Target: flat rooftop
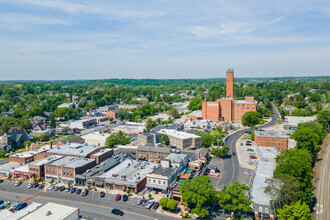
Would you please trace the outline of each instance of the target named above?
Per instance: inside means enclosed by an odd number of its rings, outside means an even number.
[[[0,167],[0,173],[7,173],[14,170],[15,169],[20,167],[22,166],[24,166],[19,163],[11,162],[6,162],[8,163],[1,164]]]
[[[38,208],[31,213],[28,214],[22,218],[20,219],[25,220],[34,220],[39,219],[39,220],[43,219],[52,220],[58,220],[65,219],[75,212],[77,213],[77,218],[78,216],[78,212],[79,208],[72,207],[59,204],[50,202]],[[45,215],[50,211],[50,215]]]
[[[23,209],[16,212],[4,219],[9,220],[15,220],[20,219],[25,216],[30,215],[28,214],[34,211],[39,207],[43,204],[41,204],[33,202],[32,203],[28,205],[28,206]],[[1,220],[1,216],[0,218]],[[40,219],[40,216],[39,217]]]
[[[100,176],[101,177],[105,178],[105,180],[116,182],[128,183],[132,185],[138,185],[136,184],[144,178],[145,178],[147,174],[151,173],[154,169],[156,169],[159,164],[145,161],[139,161],[128,159],[126,159],[121,163],[105,173]]]
[[[159,167],[159,168],[154,170],[151,174],[163,176],[168,177],[170,177],[175,170],[173,168],[169,168]]]
[[[14,169],[14,173],[15,172],[29,173],[29,164],[26,164],[22,166]]]
[[[90,169],[86,170],[84,173],[80,174],[81,176],[86,178],[91,177],[99,176],[103,174],[109,170],[110,169],[120,164],[121,157],[117,157],[117,158],[112,157],[104,161]]]
[[[270,130],[259,131],[255,131],[255,135],[259,136],[260,137],[274,137],[285,138],[289,138],[289,136],[285,135],[283,131],[279,130],[272,130],[268,129]]]
[[[19,153],[9,156],[12,157],[28,158],[35,155],[36,154],[44,152],[48,150],[49,150],[49,145],[45,145],[43,146],[42,146],[36,149],[31,151],[27,151],[20,153]]]
[[[94,146],[85,144],[73,143],[69,143],[62,145],[58,146],[54,146],[52,150],[51,148],[48,152],[56,154],[73,155],[78,156],[85,157],[91,153],[92,152],[96,150],[105,147],[103,146]]]
[[[107,138],[108,136],[109,138],[110,134],[106,134],[97,132],[92,132],[94,133],[85,134],[87,135],[82,135],[81,137],[86,140],[86,139],[91,140],[105,141]]]
[[[40,166],[46,164],[48,164],[52,162],[61,158],[63,158],[63,156],[56,155],[52,155],[52,156],[47,157],[40,160],[34,161],[29,164],[31,166]]]
[[[297,124],[310,121],[316,120],[316,116],[303,117],[289,116],[285,116],[284,125],[285,123],[290,124]]]
[[[163,158],[169,160],[173,163],[174,161],[174,163],[178,163],[186,159],[189,156],[186,154],[182,154],[173,153],[169,154],[167,157]]]
[[[121,130],[136,131],[143,132],[145,130],[145,126],[141,125],[135,125],[127,124],[125,125],[119,125],[113,128],[113,130]]]
[[[49,163],[50,165],[61,166],[65,167],[74,168],[81,167],[90,163],[96,160],[92,159],[84,158],[72,157],[68,156],[60,159],[52,162],[53,163]]]
[[[259,161],[259,162],[256,169],[256,174],[253,183],[253,187],[251,193],[251,201],[257,204],[263,205],[270,206],[271,197],[270,195],[265,193],[264,191],[267,186],[266,181],[265,183],[266,179],[272,177],[273,175],[274,166],[273,163],[269,162]]]
[[[105,148],[107,149],[103,149],[91,155],[94,156],[99,156],[111,151],[113,151],[113,149]]]
[[[278,152],[276,148],[274,147],[257,147],[258,154],[261,158],[266,159],[275,159],[278,154]]]
[[[162,147],[146,146],[139,146],[136,150],[140,151],[153,152],[166,153],[170,153],[171,151],[172,150],[168,147]]]
[[[158,131],[159,133],[168,135],[169,136],[170,136],[181,139],[197,138],[201,138],[200,136],[193,134],[188,133],[186,132],[178,131],[170,129],[160,129],[162,130]]]
[[[245,100],[234,100],[234,103],[239,103],[246,104],[244,103],[251,104],[255,104],[258,102],[255,100],[252,102],[248,102]]]
[[[196,110],[187,115],[188,116],[195,116],[199,118],[203,117],[202,116],[202,111],[200,110]]]

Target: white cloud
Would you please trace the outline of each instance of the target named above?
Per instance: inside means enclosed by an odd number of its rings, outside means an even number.
[[[288,16],[281,16],[279,17],[278,17],[268,23],[268,25],[270,25],[278,22],[282,20]]]

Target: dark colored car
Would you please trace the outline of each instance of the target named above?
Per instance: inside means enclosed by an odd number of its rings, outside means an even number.
[[[45,188],[44,187],[44,184],[40,184],[38,188],[41,189]]]
[[[77,192],[76,191],[76,188],[74,187],[72,188],[71,188],[70,192],[73,193]]]
[[[1,183],[5,180],[2,179],[0,179],[0,183]]]
[[[247,141],[246,146],[252,146],[252,143],[248,142]]]
[[[119,209],[114,209],[110,212],[113,214],[123,216],[124,214],[124,212]]]
[[[57,185],[54,189],[54,191],[58,191],[60,187],[58,186]]]
[[[34,183],[33,186],[33,188],[38,188],[39,184],[38,183]]]
[[[70,189],[72,188],[68,187],[64,190],[67,192],[70,192]]]
[[[236,155],[236,152],[232,152],[232,155]]]
[[[4,203],[4,201],[2,200],[0,200],[0,205]]]
[[[128,196],[124,194],[122,198],[123,201],[127,201],[128,200]]]
[[[61,186],[59,189],[60,191],[64,191],[66,189],[65,186]]]
[[[100,192],[100,198],[101,198],[105,197],[105,193],[104,192]]]
[[[13,206],[10,210],[10,211],[15,212],[13,211],[18,211],[26,207],[27,207],[27,203],[20,203],[18,204]]]
[[[148,200],[143,200],[142,202],[142,206],[145,206]]]
[[[115,198],[116,201],[119,201],[121,199],[121,195],[119,194],[117,194]]]
[[[157,202],[155,202],[153,206],[153,209],[157,209],[159,207],[159,203]]]
[[[82,196],[86,196],[88,193],[88,189],[84,189],[82,192]]]
[[[76,192],[76,194],[80,194],[82,190],[81,189],[77,189]]]

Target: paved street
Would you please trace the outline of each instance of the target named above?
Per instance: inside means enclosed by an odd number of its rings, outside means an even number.
[[[247,131],[250,129],[244,129],[231,134],[225,144],[229,146],[230,150],[228,154],[232,157],[224,159],[223,160],[223,166],[219,168],[221,168],[221,174],[220,178],[215,186],[217,189],[221,189],[226,183],[231,183],[236,181],[240,181],[242,180],[242,176],[246,170],[243,168],[239,166],[239,163],[236,155],[232,156],[233,151],[234,152],[236,153],[236,143],[241,136]],[[280,116],[278,112],[274,108],[273,110],[274,114],[272,117],[271,121],[265,124],[256,127],[259,128],[264,128],[273,126],[278,122],[280,121]]]
[[[106,194],[104,198],[99,198],[99,192],[91,191],[89,193],[86,197],[79,195],[73,194],[63,191],[47,191],[36,197],[28,201],[42,203],[53,202],[75,207],[79,208],[84,213],[88,213],[88,216],[93,217],[101,217],[97,219],[162,219],[166,220],[173,219],[168,216],[156,213],[154,209],[147,209],[141,206],[136,205],[136,199],[131,200],[131,197],[128,202],[119,201],[115,201],[115,195],[110,194]],[[5,181],[0,184],[0,199],[5,201],[9,200],[14,203],[18,202],[17,196],[21,196],[21,201],[27,200],[27,199],[35,194],[41,191],[38,189],[26,189],[26,182],[17,187],[15,187],[13,182]],[[110,213],[113,208],[118,208],[124,211],[125,215],[121,217],[115,216]]]

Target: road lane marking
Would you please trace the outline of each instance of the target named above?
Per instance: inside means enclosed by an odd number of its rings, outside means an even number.
[[[72,203],[76,203],[86,205],[99,207],[109,209],[113,209],[113,208],[109,206],[105,206],[96,204],[82,202],[71,200],[57,198],[42,196],[36,197],[39,198],[54,200],[63,201]],[[151,219],[155,219],[152,217],[141,214],[136,213],[129,211],[123,210],[122,208],[123,211],[131,214],[140,216],[145,217]],[[8,193],[12,194],[28,196],[30,197],[32,195],[22,193],[18,193],[6,191],[0,190],[0,192]]]

